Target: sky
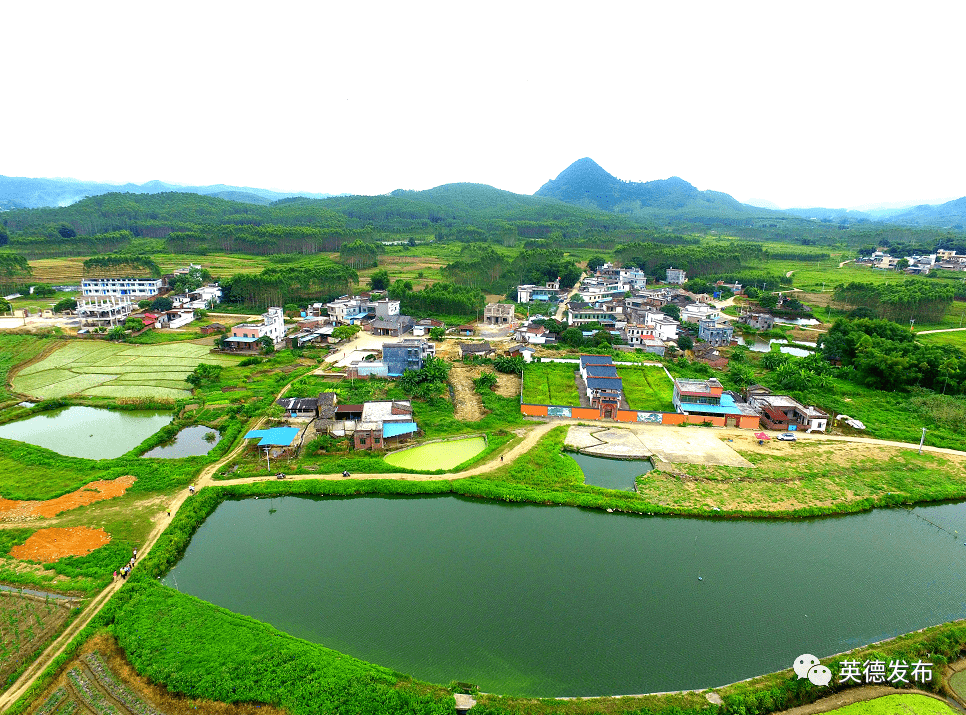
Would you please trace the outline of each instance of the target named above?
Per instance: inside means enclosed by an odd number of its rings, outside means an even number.
[[[528,195],[579,158],[590,156],[612,175],[630,182],[679,176],[700,188],[730,193],[740,201],[767,200],[783,208],[937,203],[966,195],[966,142],[962,138],[962,33],[966,4],[949,0],[768,2],[569,1],[317,2],[231,3],[220,0],[152,2],[13,2],[4,10],[0,175],[68,178],[119,183],[158,180],[185,185],[227,184],[297,192],[379,194],[402,188],[420,190],[452,182],[480,183]]]

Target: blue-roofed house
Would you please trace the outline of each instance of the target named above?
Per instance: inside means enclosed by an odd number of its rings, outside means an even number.
[[[294,427],[276,427],[274,428],[252,430],[245,434],[245,439],[257,439],[256,448],[266,450],[271,457],[277,457],[289,452],[298,446],[301,429]]]
[[[381,450],[399,443],[408,441],[418,430],[418,425],[414,422],[411,402],[407,400],[364,402],[361,420],[357,423],[354,434],[354,445],[356,449],[370,450]]]
[[[582,377],[586,380],[588,376],[586,371],[587,365],[613,365],[613,361],[612,357],[603,355],[581,355],[580,360],[580,365],[579,370]]]

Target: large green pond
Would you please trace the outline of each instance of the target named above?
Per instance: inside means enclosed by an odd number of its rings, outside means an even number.
[[[395,466],[417,470],[449,470],[470,459],[483,451],[486,445],[484,437],[443,441],[427,444],[393,453],[385,457],[385,461]]]
[[[108,459],[120,456],[137,446],[172,420],[171,412],[119,410],[112,410],[82,406],[71,406],[41,413],[25,420],[0,425],[0,437],[25,442],[52,450],[64,455],[92,459]]]
[[[287,632],[430,682],[471,681],[487,692],[547,696],[627,694],[711,687],[790,667],[796,656],[808,652],[823,657],[933,624],[966,617],[966,538],[952,538],[953,530],[966,535],[966,508],[963,504],[877,511],[845,517],[794,521],[721,521],[633,516],[563,507],[494,503],[450,497],[371,498],[281,498],[224,502],[200,528],[181,562],[164,578],[167,584],[227,608],[266,621]],[[949,535],[916,515],[949,529]]]

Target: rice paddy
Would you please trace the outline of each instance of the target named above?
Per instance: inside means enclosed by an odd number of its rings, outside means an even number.
[[[231,365],[237,360],[225,356],[212,354],[209,347],[190,343],[173,343],[154,345],[131,345],[86,341],[71,341],[42,360],[24,368],[15,375],[11,383],[14,391],[42,399],[52,399],[75,395],[136,399],[177,399],[189,396],[191,388],[185,379],[200,362]]]

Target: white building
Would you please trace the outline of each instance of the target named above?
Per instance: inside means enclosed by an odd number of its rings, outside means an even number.
[[[84,325],[91,326],[108,327],[123,324],[135,307],[130,298],[126,296],[122,297],[116,296],[102,296],[97,295],[88,297],[78,297],[76,313]]]
[[[81,289],[84,296],[130,296],[140,298],[156,296],[161,286],[161,279],[125,277],[121,278],[112,277],[108,278],[86,278],[82,279]]]
[[[270,336],[276,346],[284,341],[285,331],[283,311],[281,307],[270,307],[267,313],[262,315],[263,323],[244,323],[233,326],[231,336],[224,340],[230,347],[247,349],[253,347],[261,337]]]
[[[666,271],[666,282],[670,284],[684,284],[687,279],[685,270],[680,269],[668,268]]]
[[[653,333],[656,339],[666,341],[673,341],[677,339],[677,333],[680,323],[669,316],[659,311],[646,311],[644,323],[649,326],[653,326]]]
[[[703,303],[694,303],[688,305],[681,309],[681,320],[688,322],[698,323],[702,320],[717,320],[721,315],[720,310],[711,305]]]

